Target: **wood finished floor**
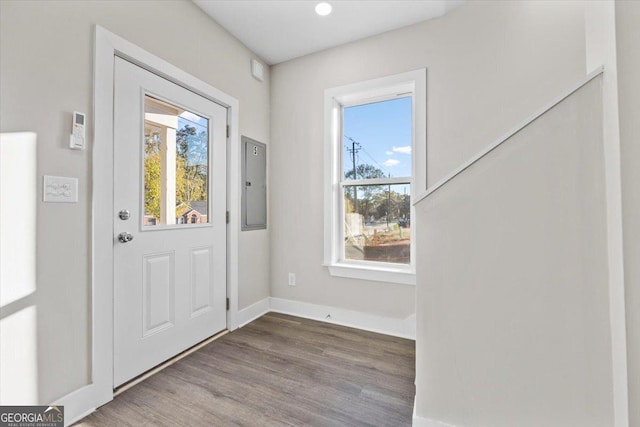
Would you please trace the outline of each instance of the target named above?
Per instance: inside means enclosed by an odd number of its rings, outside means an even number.
[[[413,341],[275,313],[269,313],[246,326],[220,338],[123,393],[91,415],[77,423],[76,426],[228,426],[233,425],[256,426],[396,426],[411,425],[415,374],[415,349]]]

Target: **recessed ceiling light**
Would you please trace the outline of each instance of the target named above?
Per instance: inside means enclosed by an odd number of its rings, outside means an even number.
[[[329,3],[325,2],[321,2],[316,5],[315,10],[317,14],[321,16],[325,16],[330,14],[332,10],[332,6]]]

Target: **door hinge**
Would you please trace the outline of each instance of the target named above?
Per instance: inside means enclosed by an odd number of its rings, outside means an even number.
[[[226,298],[226,310],[229,311],[230,307],[230,299],[228,298]]]
[[[230,127],[228,124],[226,127],[226,137],[229,138],[230,136]]]
[[[229,224],[230,220],[230,212],[228,211],[226,211],[226,223]]]

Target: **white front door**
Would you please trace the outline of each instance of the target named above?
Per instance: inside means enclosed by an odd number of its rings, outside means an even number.
[[[203,340],[226,328],[226,138],[227,110],[214,102],[120,58],[116,58],[114,85],[114,195],[113,227],[114,233],[114,387],[122,384]]]

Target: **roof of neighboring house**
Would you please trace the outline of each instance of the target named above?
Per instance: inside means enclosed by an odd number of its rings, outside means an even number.
[[[189,206],[192,209],[184,213],[189,213],[192,211],[196,211],[201,215],[207,215],[208,213],[208,201],[193,201],[195,202],[191,202]]]

